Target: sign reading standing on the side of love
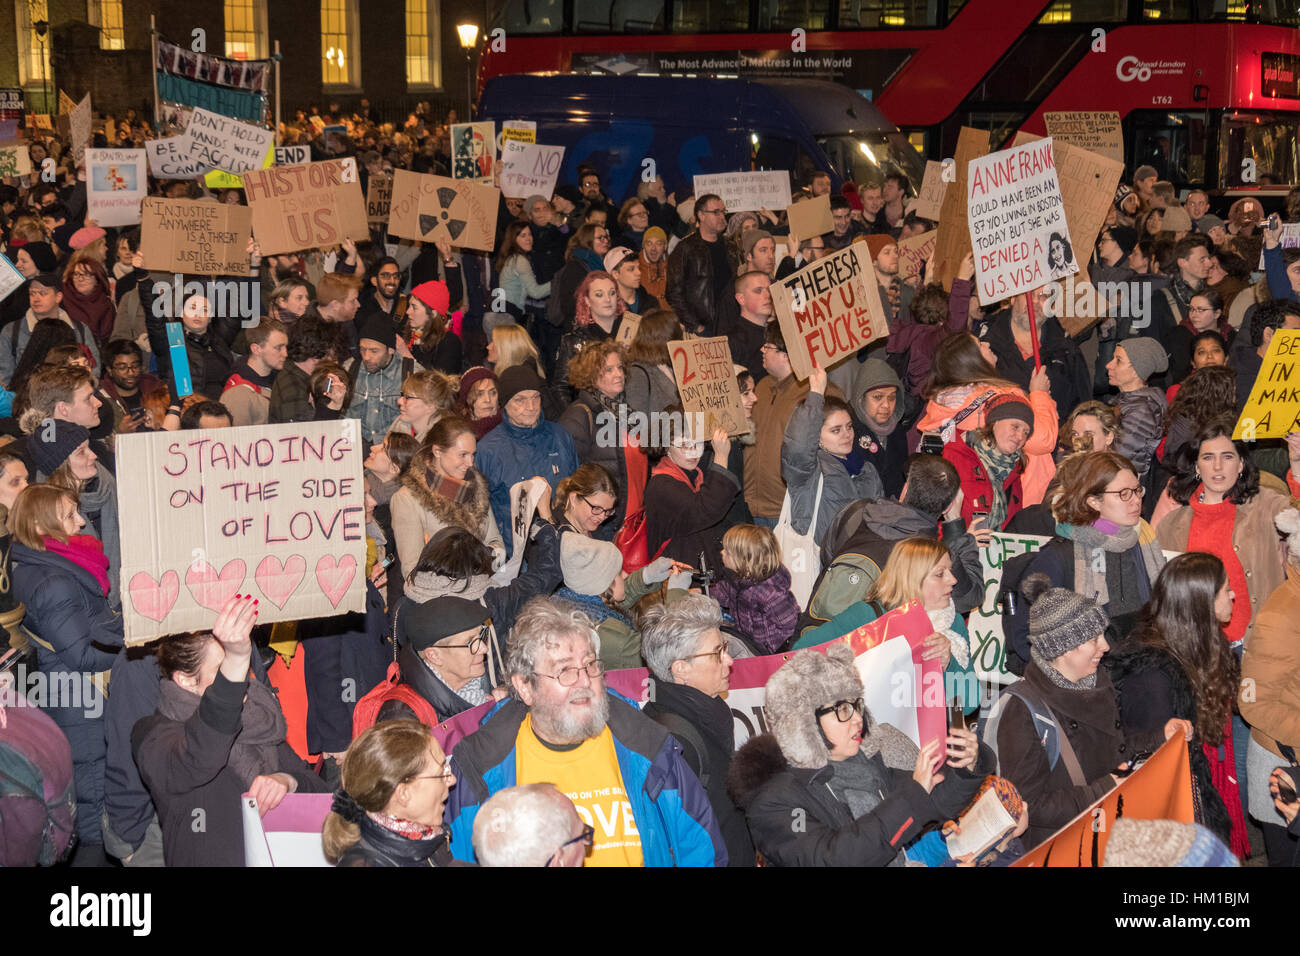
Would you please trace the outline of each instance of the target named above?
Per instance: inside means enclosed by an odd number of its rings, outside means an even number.
[[[166,634],[210,628],[222,606],[237,593],[259,597],[259,623],[319,617],[364,610],[366,544],[362,451],[355,419],[230,428],[209,432],[159,432],[119,435],[118,500],[121,527],[123,612],[127,645],[142,644]]]
[[[749,433],[751,426],[744,413],[728,339],[724,336],[668,342],[668,347],[683,408],[689,416],[702,415],[705,423],[706,434],[693,436],[697,441],[709,441],[715,428],[722,428],[731,436]]]

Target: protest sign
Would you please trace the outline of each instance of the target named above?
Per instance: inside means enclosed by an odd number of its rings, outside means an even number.
[[[253,214],[248,207],[207,201],[147,197],[143,200],[140,250],[148,270],[206,275],[242,275],[247,273],[249,260],[247,250]]]
[[[393,176],[392,197],[388,231],[390,236],[433,242],[441,238],[456,247],[490,251],[494,247],[499,190],[473,182],[395,169]]]
[[[959,133],[954,159],[955,181],[945,190],[939,220],[935,259],[935,277],[941,281],[945,290],[949,290],[965,255],[972,250],[968,223],[966,193],[970,162],[989,153],[989,135],[987,131],[962,127]]]
[[[451,139],[453,178],[471,180],[490,185],[493,181],[493,169],[496,153],[495,123],[491,121],[456,124],[451,125]]]
[[[274,164],[279,165],[302,165],[310,162],[310,147],[306,145],[295,145],[293,146],[276,146],[274,150]]]
[[[191,140],[183,134],[145,142],[145,151],[147,156],[150,175],[160,179],[191,179],[206,173],[212,167],[193,153]]]
[[[0,178],[20,177],[30,175],[32,171],[32,167],[27,144],[23,143],[0,145]]]
[[[927,162],[921,188],[918,195],[910,205],[909,211],[920,217],[937,222],[940,219],[943,201],[948,183],[943,180],[943,164],[932,160]]]
[[[369,224],[380,224],[387,223],[390,213],[393,180],[391,175],[385,174],[372,174],[369,178],[367,188],[366,202],[367,220]]]
[[[937,229],[899,241],[898,245],[899,257],[898,278],[905,281],[921,275],[923,268],[935,251],[938,234]]]
[[[179,437],[177,432],[118,435],[118,502],[121,530],[123,613],[127,645],[141,644],[165,634],[210,628],[223,604],[236,593],[260,595],[260,624],[365,610],[365,516],[362,453],[354,420],[239,427],[222,431],[219,437]]]
[[[501,164],[501,189],[506,198],[524,199],[535,194],[550,197],[554,192],[564,153],[564,147],[536,145],[511,140],[504,143]]]
[[[793,369],[799,379],[806,379],[814,364],[828,370],[838,361],[869,343],[888,335],[888,324],[880,299],[874,268],[865,242],[855,242],[845,249],[830,253],[771,286],[773,303],[785,340]]]
[[[1300,330],[1279,329],[1274,332],[1245,406],[1234,429],[1233,438],[1248,441],[1284,437],[1300,428]]]
[[[5,124],[12,123],[16,129],[18,122],[23,119],[25,112],[24,91],[20,88],[0,88],[0,122]]]
[[[830,210],[829,196],[822,196],[789,205],[787,212],[791,244],[796,247],[801,240],[824,234],[831,231],[834,225]]]
[[[543,478],[535,477],[513,484],[509,491],[510,512],[514,541],[526,541],[538,503],[543,496],[551,493],[550,485]],[[509,560],[494,573],[489,583],[489,587],[505,587],[515,580],[522,565],[525,548],[517,547]]]
[[[1122,165],[1124,161],[1121,117],[1117,111],[1060,111],[1043,113],[1047,135],[1055,140],[1090,151]]]
[[[22,286],[26,280],[13,263],[4,255],[0,253],[0,301],[2,301]]]
[[[711,174],[695,174],[694,179],[694,193],[696,197],[712,193],[718,195],[724,202],[728,213],[766,209],[770,211],[785,209],[791,205],[790,177],[787,170],[739,172]]]
[[[630,348],[641,323],[641,316],[631,312],[624,312],[621,318],[615,340],[618,345],[626,350]]]
[[[708,441],[716,428],[723,428],[729,436],[749,433],[751,426],[743,411],[728,339],[724,336],[668,342],[675,377],[684,410],[694,421],[696,415],[704,415],[705,432],[694,436],[697,440]]]
[[[32,114],[35,127],[40,129],[53,130],[53,123],[50,114]]]
[[[82,162],[91,135],[93,118],[90,96],[88,92],[79,103],[69,113],[69,135],[74,154],[74,159],[78,164]]]
[[[503,122],[498,144],[498,149],[503,149],[506,142],[514,141],[526,144],[536,143],[536,122],[523,120],[508,120]]]
[[[185,130],[185,135],[191,142],[191,153],[211,168],[237,174],[261,169],[269,162],[268,152],[273,149],[274,131],[247,123],[199,107],[194,109]]]
[[[1017,555],[1040,550],[1049,538],[1040,536],[994,533],[990,544],[979,549],[984,585],[984,597],[981,605],[969,614],[968,630],[971,659],[976,675],[980,680],[996,684],[1014,684],[1019,678],[1006,668],[1006,641],[1002,623],[1001,611],[996,602],[1006,560]]]
[[[240,175],[222,170],[211,170],[204,175],[205,186],[210,190],[225,189],[243,189],[243,180]],[[269,146],[259,168],[266,169],[273,165],[274,155],[274,148]]]
[[[132,225],[141,221],[141,202],[147,194],[147,170],[146,155],[144,149],[88,149],[86,155],[88,216],[102,226],[119,226]]]
[[[967,212],[971,242],[975,252],[976,282],[981,305],[989,305],[1080,271],[1072,245],[1055,168],[1055,158],[1050,137],[978,158],[970,162],[967,189]]]
[[[321,837],[322,826],[330,811],[333,798],[332,793],[287,793],[278,804],[262,815],[256,799],[246,792],[240,800],[243,823],[244,866],[249,867],[326,867],[330,865],[325,857]]]
[[[1180,733],[1168,740],[1139,768],[1049,838],[1012,864],[1017,867],[1100,867],[1105,859],[1106,845],[1115,821],[1121,817],[1131,820],[1168,820],[1190,824],[1194,819],[1194,806],[1188,747]],[[1031,821],[1034,808],[1030,805]]]
[[[243,178],[246,198],[252,212],[253,232],[264,256],[294,252],[298,250],[338,245],[346,238],[363,241],[369,238],[365,203],[358,180],[355,160],[351,157],[291,166],[278,166],[246,172]]]

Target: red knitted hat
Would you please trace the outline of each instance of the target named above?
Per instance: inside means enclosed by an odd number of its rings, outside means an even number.
[[[411,295],[418,299],[427,307],[441,315],[445,315],[448,311],[450,306],[450,296],[448,286],[442,281],[426,281],[412,289]]]

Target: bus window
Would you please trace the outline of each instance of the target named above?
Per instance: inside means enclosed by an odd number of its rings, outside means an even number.
[[[1133,125],[1133,135],[1127,135],[1127,122],[1125,140],[1129,149],[1130,169],[1142,165],[1150,165],[1156,169],[1158,178],[1171,181],[1179,188],[1191,185],[1215,185],[1207,182],[1206,156],[1209,146],[1206,114],[1200,112],[1136,111],[1129,115]]]
[[[753,168],[757,170],[788,170],[792,180],[792,189],[796,189],[809,185],[813,174],[819,167],[809,154],[795,142],[787,138],[770,134],[752,134],[753,155],[752,162]]]
[[[759,0],[759,29],[787,31],[796,27],[808,30],[822,30],[828,27],[830,4],[829,0]]]
[[[662,31],[664,20],[664,0],[573,0],[574,33],[640,33]]]
[[[1122,22],[1127,20],[1128,10],[1128,0],[1059,0],[1050,5],[1039,18],[1038,23],[1047,24],[1082,22]]]
[[[937,6],[926,0],[839,0],[839,28],[844,29],[871,29],[895,27],[919,28],[937,26]]]
[[[744,32],[750,29],[748,0],[676,0],[673,5],[673,33]]]
[[[910,180],[914,191],[919,191],[924,172],[924,162],[900,132],[890,133],[846,134],[818,137],[817,141],[841,178],[859,184],[870,182],[880,183],[888,173],[900,172]]]
[[[1143,0],[1142,9],[1144,21],[1173,22],[1188,21],[1192,19],[1192,0]]]
[[[1225,116],[1220,128],[1220,150],[1223,187],[1295,183],[1297,170],[1296,141],[1300,119],[1291,114],[1230,114]]]
[[[497,22],[509,34],[559,34],[563,26],[563,0],[508,0]]]

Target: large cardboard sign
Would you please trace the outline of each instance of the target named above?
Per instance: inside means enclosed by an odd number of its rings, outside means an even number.
[[[391,175],[385,174],[373,174],[368,178],[366,201],[367,222],[371,224],[382,224],[387,222],[390,214],[393,180]]]
[[[453,179],[467,179],[490,185],[493,181],[496,150],[495,123],[491,121],[474,123],[453,124],[451,128],[451,138]]]
[[[1272,438],[1282,438],[1291,432],[1300,431],[1300,330],[1278,329],[1273,335],[1245,406],[1234,430],[1233,438],[1249,441]]]
[[[789,205],[787,212],[791,244],[795,249],[800,241],[830,232],[834,225],[830,210],[829,196],[822,196]]]
[[[989,153],[989,135],[987,131],[964,127],[960,130],[954,157],[955,181],[945,190],[939,222],[935,259],[935,271],[945,290],[949,290],[964,257],[972,248],[968,225],[966,194],[970,161]]]
[[[1080,266],[1072,246],[1056,172],[1056,162],[1050,137],[975,159],[970,163],[967,190],[967,212],[971,241],[975,252],[976,284],[980,302],[986,306],[1080,271]]]
[[[1048,137],[1089,151],[1123,165],[1124,157],[1121,117],[1118,111],[1060,111],[1043,113],[1043,118]]]
[[[91,105],[90,95],[88,92],[69,114],[69,135],[74,154],[74,161],[79,164],[83,161],[85,151],[88,146],[92,130],[93,115]]]
[[[0,179],[6,178],[28,176],[33,172],[27,143],[0,145]]]
[[[698,174],[694,176],[694,193],[696,197],[712,193],[718,195],[724,202],[728,213],[766,209],[770,211],[785,209],[791,205],[790,177],[787,170],[739,172],[712,174]]]
[[[841,359],[875,340],[888,335],[888,327],[870,254],[865,242],[855,242],[845,249],[828,254],[771,286],[772,297],[794,372],[801,379],[806,379],[814,364],[827,370]]]
[[[905,281],[921,275],[923,268],[936,249],[938,230],[931,231],[902,240],[898,242],[899,260],[899,278]]]
[[[142,644],[162,635],[211,627],[221,606],[236,593],[259,597],[259,624],[365,610],[365,516],[362,453],[353,420],[240,427],[213,432],[160,432],[119,436],[118,504],[121,522],[123,612],[127,645]]]
[[[499,196],[499,189],[472,182],[396,169],[393,175],[393,187],[388,233],[392,236],[431,242],[444,238],[454,247],[491,251],[494,247]]]
[[[698,440],[708,441],[716,428],[723,428],[731,436],[749,433],[751,425],[744,414],[728,339],[724,336],[675,341],[668,343],[673,369],[684,411],[690,415],[704,415],[705,434],[693,436]]]
[[[145,146],[150,175],[159,179],[192,179],[207,172],[210,167],[204,161],[193,154],[191,150],[192,143],[185,134],[146,141]]]
[[[503,145],[500,183],[502,191],[506,198],[524,199],[535,194],[548,197],[553,195],[563,160],[564,147],[548,146],[522,143],[516,140],[507,140]]]
[[[917,216],[937,222],[941,215],[943,201],[948,183],[943,180],[944,164],[931,160],[927,164],[919,194],[910,205],[909,211],[914,212]]]
[[[248,207],[208,201],[146,197],[142,206],[141,250],[146,268],[155,271],[209,275],[246,275],[248,268],[248,249],[253,213]]]
[[[211,168],[237,174],[262,169],[267,160],[267,151],[273,149],[274,131],[247,123],[197,107],[193,112],[186,127],[185,135],[191,142],[192,153]]]
[[[294,252],[298,250],[338,245],[346,238],[362,241],[370,238],[365,205],[358,180],[355,159],[349,157],[301,165],[279,166],[247,172],[243,175],[246,197],[252,212],[253,232],[264,256]]]
[[[141,221],[141,202],[147,194],[147,166],[145,149],[88,149],[86,155],[88,216],[102,226],[119,226],[132,225]]]
[[[0,253],[0,302],[12,294],[26,282],[26,278],[18,270],[14,264],[4,255]]]

